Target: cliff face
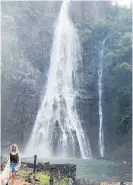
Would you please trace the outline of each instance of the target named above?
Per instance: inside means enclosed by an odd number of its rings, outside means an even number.
[[[3,145],[7,143],[17,142],[21,145],[24,146],[28,139],[30,135],[33,125],[35,121],[38,109],[40,105],[42,96],[45,91],[45,84],[47,80],[47,74],[49,66],[51,43],[52,45],[53,31],[53,25],[55,21],[56,17],[59,12],[60,3],[56,3],[56,7],[54,2],[44,2],[40,3],[26,2],[3,2],[2,5],[2,54],[3,52],[2,59],[2,141]]]
[[[94,4],[89,5],[83,3],[80,10],[83,19],[78,21],[78,24],[75,20],[80,37],[82,48],[83,69],[82,73],[84,84],[82,88],[82,99],[80,103],[81,107],[79,113],[81,117],[82,122],[88,135],[90,139],[91,147],[93,152],[93,156],[99,155],[98,148],[98,139],[99,119],[98,110],[99,112],[98,101],[98,72],[100,60],[100,54],[102,47],[102,43],[105,38],[104,50],[103,63],[103,77],[102,81],[103,89],[102,103],[103,109],[103,125],[104,131],[105,155],[107,155],[113,151],[117,151],[117,148],[125,148],[122,146],[128,142],[131,143],[131,96],[131,83],[131,73],[132,75],[131,66],[131,9],[121,8],[116,6],[114,7],[108,2],[102,2]],[[90,16],[87,21],[85,18],[89,16],[89,13],[85,11],[87,9],[84,7],[91,7]],[[131,149],[132,148],[128,147],[127,152],[128,159],[131,158]],[[74,14],[73,17],[74,20]]]
[[[131,10],[126,8],[114,7],[109,2],[72,2],[70,5],[70,15],[77,29],[81,43],[82,53],[82,69],[79,73],[81,76],[81,86],[77,100],[77,106],[80,118],[86,134],[89,138],[93,154],[93,156],[98,156],[98,131],[99,127],[98,104],[98,80],[99,56],[101,49],[101,44],[106,37],[104,49],[103,66],[103,97],[102,101],[103,109],[103,122],[106,154],[115,150],[126,142],[131,142],[131,73]],[[16,142],[23,148],[27,142],[34,124],[41,100],[45,91],[50,58],[50,52],[53,38],[54,24],[60,9],[61,2],[3,2],[2,5],[2,97],[1,101],[2,105],[2,147],[3,149],[12,143]]]

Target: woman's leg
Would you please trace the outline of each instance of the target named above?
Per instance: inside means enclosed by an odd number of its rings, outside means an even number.
[[[16,172],[12,172],[11,180],[10,183],[11,181],[10,185],[14,185],[16,176]]]
[[[12,172],[10,172],[9,179],[9,181],[12,177]]]
[[[11,183],[12,176],[12,172],[10,172],[8,180],[7,179],[7,184],[5,185],[9,185],[10,181]]]

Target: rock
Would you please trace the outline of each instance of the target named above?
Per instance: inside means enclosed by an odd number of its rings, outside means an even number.
[[[90,180],[86,178],[81,178],[83,179],[76,179],[73,183],[73,185],[100,185],[100,182],[99,181],[91,180]]]
[[[92,180],[90,180],[86,178],[82,178],[80,179],[76,179],[73,183],[73,185],[132,185],[132,182],[103,182]]]
[[[27,181],[33,185],[38,184],[39,184],[39,179],[34,173],[30,173],[28,179],[25,181],[29,180]]]
[[[22,164],[20,168],[21,169],[25,169],[29,166],[26,164]]]
[[[39,179],[36,175],[34,178],[36,182],[39,182]]]
[[[41,162],[43,163],[38,163],[37,168],[37,170],[38,172],[43,171],[51,171],[49,170],[54,169],[55,172],[54,173],[58,176],[57,179],[60,175],[65,176],[69,178],[72,178],[72,180],[75,180],[76,174],[76,165],[74,164],[68,164],[70,163],[64,164],[50,164],[49,162],[45,163]]]
[[[28,182],[31,183],[35,183],[34,179],[34,175],[33,174],[29,174]]]
[[[69,177],[68,184],[69,185],[73,185],[73,181],[74,182],[71,177],[70,179]]]
[[[28,176],[26,179],[25,177],[25,181],[28,182],[29,180]]]
[[[101,182],[100,185],[132,185],[132,182]]]

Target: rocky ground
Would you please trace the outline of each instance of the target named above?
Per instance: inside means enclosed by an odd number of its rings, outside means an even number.
[[[15,183],[14,185],[47,185],[51,184],[49,182],[50,176],[45,173],[40,172],[35,175],[31,173],[27,173],[29,172],[22,170],[18,172]],[[91,180],[87,179],[88,178],[77,179],[74,181],[71,180],[64,177],[64,180],[63,178],[58,181],[57,180],[53,181],[53,185],[132,185],[132,182],[123,182],[125,183],[119,182],[103,182]],[[10,185],[10,183],[8,184]]]
[[[20,170],[17,172],[15,184],[13,185],[130,185],[133,183],[131,182],[102,182],[94,180],[91,180],[87,178],[81,178],[77,179],[76,176],[75,171],[76,173],[76,169],[75,165],[71,164],[67,164],[61,165],[58,164],[53,166],[48,163],[38,163],[37,169],[37,173],[33,173],[33,166],[31,167],[29,167],[27,162],[27,165],[25,164],[22,165]],[[5,182],[4,184],[0,184],[2,185],[6,185]],[[9,184],[10,185],[10,181]]]

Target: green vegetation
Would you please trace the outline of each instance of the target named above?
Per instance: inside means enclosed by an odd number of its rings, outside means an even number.
[[[106,38],[104,51],[103,72],[103,109],[105,136],[105,142],[107,154],[115,150],[119,147],[128,142],[131,142],[132,114],[132,12],[131,8],[121,7],[117,5],[112,6],[110,2],[106,2],[103,6],[103,11],[106,11],[104,15],[101,18],[101,11],[97,12],[99,19],[95,24],[81,24],[77,25],[81,37],[82,43],[84,50],[83,54],[84,60],[89,62],[89,69],[92,65],[95,68],[93,76],[97,76],[97,67],[99,63],[98,53],[99,53],[101,46],[101,42]],[[92,94],[95,98],[97,95],[97,89],[92,89],[88,88],[88,93]],[[93,123],[89,122],[91,123],[93,128]],[[97,83],[96,81],[93,83]]]
[[[62,177],[60,181],[54,184],[57,185],[67,185],[68,183],[68,178],[66,177]]]
[[[49,183],[50,177],[48,173],[46,172],[37,172],[36,175],[39,179],[40,183],[40,185],[48,185]],[[68,178],[66,177],[61,177],[61,180],[57,182],[55,182],[55,185],[67,185]]]
[[[44,172],[37,172],[36,175],[39,179],[40,183],[40,185],[48,185],[49,184],[50,176],[49,177],[48,173]]]
[[[23,170],[19,170],[17,173],[17,175],[23,178],[27,178],[29,175],[28,171]]]
[[[40,184],[43,185],[48,185],[49,183],[50,177],[48,173],[46,172],[37,172],[36,175],[39,179],[40,180]],[[67,185],[68,178],[66,177],[61,177],[61,180],[59,182],[55,182],[55,185]]]

